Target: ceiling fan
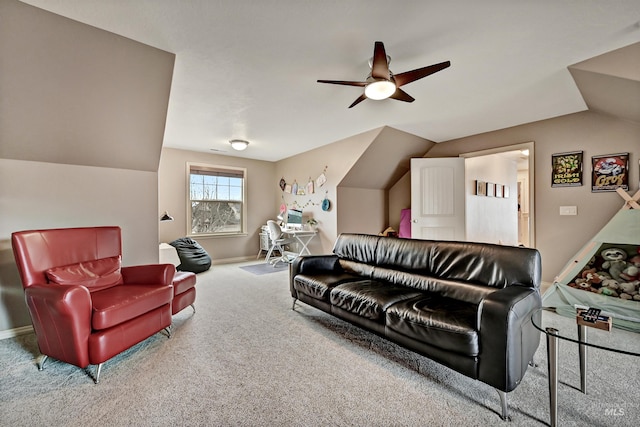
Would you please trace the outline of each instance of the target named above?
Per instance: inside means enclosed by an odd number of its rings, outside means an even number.
[[[399,87],[435,73],[450,66],[450,61],[440,63],[394,75],[389,69],[390,58],[386,53],[383,42],[375,41],[374,54],[370,64],[371,68],[371,72],[364,82],[352,81],[326,80],[318,80],[316,82],[343,85],[364,87],[364,93],[351,104],[349,108],[353,107],[367,98],[377,100],[390,98],[406,102],[414,102],[413,98]]]

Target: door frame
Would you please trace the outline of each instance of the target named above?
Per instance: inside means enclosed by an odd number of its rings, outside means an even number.
[[[534,146],[535,146],[534,141],[533,141],[506,146],[483,150],[464,153],[459,154],[459,157],[469,158],[520,150],[528,150],[528,182],[529,224],[529,247],[534,248],[536,247],[535,232],[535,206],[534,175],[535,177],[534,160],[535,155]],[[514,194],[516,193],[516,189],[514,189]]]

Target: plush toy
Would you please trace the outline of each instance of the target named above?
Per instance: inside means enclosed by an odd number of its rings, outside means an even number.
[[[609,273],[613,279],[620,280],[620,274],[624,271],[627,266],[627,262],[625,261],[627,258],[627,254],[625,250],[618,248],[612,247],[603,250],[600,255],[605,260],[601,267],[608,270]]]
[[[619,283],[617,280],[613,279],[607,279],[602,282],[602,286],[605,288],[608,288],[612,290],[616,291],[620,288]]]
[[[620,294],[620,298],[624,299],[629,300],[633,299],[635,295],[638,295],[638,286],[640,283],[640,281],[635,281],[631,282],[623,282],[619,284],[621,293]]]
[[[586,269],[582,271],[581,276],[584,280],[585,278],[585,283],[588,283],[590,287],[591,286],[595,288],[599,288],[602,280],[601,278],[602,277],[597,274],[596,268],[592,268],[590,269]]]
[[[620,273],[620,277],[630,282],[640,278],[640,255],[636,255],[629,259],[626,268]]]
[[[597,292],[604,295],[609,296],[618,297],[619,295],[618,291],[620,290],[620,285],[618,281],[614,279],[606,279],[601,282],[602,286]]]
[[[633,281],[635,282],[623,282],[619,283],[619,287],[621,291],[621,292],[626,293],[631,295],[632,294],[637,291],[637,281]]]

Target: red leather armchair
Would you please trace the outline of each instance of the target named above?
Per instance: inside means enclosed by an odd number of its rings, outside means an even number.
[[[118,226],[23,231],[12,233],[12,245],[39,348],[43,357],[38,367],[41,371],[48,356],[82,368],[97,364],[94,376],[95,383],[99,382],[100,371],[103,363],[123,351],[164,329],[170,333],[175,266],[166,264],[121,267],[121,231]]]

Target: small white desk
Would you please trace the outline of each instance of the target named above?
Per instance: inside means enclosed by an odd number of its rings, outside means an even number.
[[[308,246],[312,239],[316,236],[317,232],[316,230],[292,229],[283,229],[284,234],[295,239],[299,247],[297,252],[289,251],[296,256],[301,255],[311,255]]]

